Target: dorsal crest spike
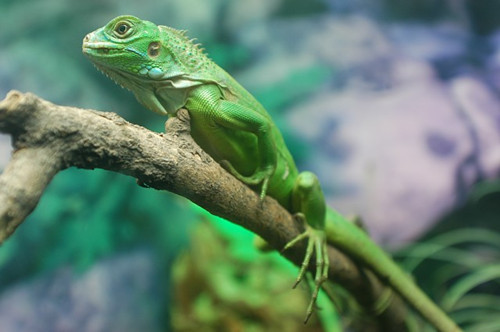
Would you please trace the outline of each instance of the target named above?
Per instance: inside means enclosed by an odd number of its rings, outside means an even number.
[[[181,30],[161,25],[157,27],[165,33],[167,44],[165,46],[171,49],[172,57],[189,72],[198,72],[209,67],[206,66],[212,66],[212,62],[204,51],[206,51],[201,46],[201,44],[196,42],[197,38],[190,39],[186,34],[186,30]]]
[[[187,36],[188,30],[175,29],[175,28],[167,26],[162,25],[158,25],[158,28],[161,30],[166,30],[173,34],[184,38],[187,39]]]

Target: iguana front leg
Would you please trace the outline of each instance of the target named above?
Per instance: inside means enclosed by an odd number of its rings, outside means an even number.
[[[230,101],[224,99],[220,90],[216,85],[204,85],[191,92],[186,104],[186,108],[191,112],[197,112],[208,118],[218,126],[226,128],[231,130],[248,132],[254,134],[257,138],[257,148],[259,155],[256,168],[253,174],[246,176],[242,175],[228,160],[223,160],[219,161],[231,174],[244,183],[248,185],[256,185],[261,184],[260,197],[262,201],[267,193],[268,183],[276,168],[277,157],[276,146],[271,131],[272,122],[269,118],[253,110],[241,105],[236,102]],[[255,160],[251,160],[249,156],[248,163],[255,163]],[[224,148],[222,143],[220,149]]]
[[[328,276],[329,261],[327,251],[326,235],[324,230],[326,213],[326,207],[323,193],[316,175],[310,172],[302,172],[297,176],[292,194],[292,208],[294,213],[301,219],[305,221],[305,232],[301,234],[289,242],[284,246],[283,251],[286,250],[305,238],[308,240],[306,253],[298,276],[293,287],[295,288],[303,278],[310,263],[314,251],[316,258],[316,268],[314,280],[315,285],[313,291],[311,299],[309,303],[304,323],[306,323],[312,314],[314,304],[316,300],[322,284],[327,280]]]

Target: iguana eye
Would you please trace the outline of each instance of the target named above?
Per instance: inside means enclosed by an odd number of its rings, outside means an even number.
[[[149,44],[148,49],[148,54],[150,57],[154,57],[158,56],[160,49],[160,44],[157,42],[153,42]]]
[[[120,37],[122,37],[126,36],[130,29],[131,28],[129,24],[125,22],[121,22],[116,25],[114,30],[116,34]]]

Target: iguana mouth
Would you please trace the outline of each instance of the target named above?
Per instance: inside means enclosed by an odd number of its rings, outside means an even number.
[[[104,42],[84,42],[82,45],[82,49],[83,53],[88,54],[108,54],[123,50],[123,47],[115,44]]]

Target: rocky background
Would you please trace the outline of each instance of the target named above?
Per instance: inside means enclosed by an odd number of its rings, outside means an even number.
[[[265,0],[243,1],[217,0],[179,0],[136,2],[111,1],[23,0],[3,0],[0,4],[0,97],[12,89],[33,92],[54,103],[117,112],[131,121],[161,132],[164,119],[140,107],[132,95],[98,73],[81,53],[82,37],[119,14],[131,14],[157,23],[187,30],[203,44],[212,58],[231,73],[266,106],[282,130],[300,168],[318,173],[330,204],[342,212],[361,216],[372,236],[385,247],[396,248],[440,227],[456,227],[452,220],[468,226],[498,227],[480,206],[472,210],[463,210],[476,184],[496,180],[500,166],[500,35],[499,2],[483,0],[426,0],[407,2],[392,0]],[[189,203],[170,194],[138,188],[132,179],[104,172],[70,169],[58,175],[33,215],[0,250],[0,331],[113,331],[162,330],[168,325],[167,300],[170,263],[187,241],[187,229],[199,215]],[[8,137],[0,135],[0,170],[8,161],[11,147]],[[83,317],[93,317],[92,323],[79,324]],[[155,297],[158,293],[165,295],[160,302]],[[150,310],[144,310],[143,302],[149,303]]]

